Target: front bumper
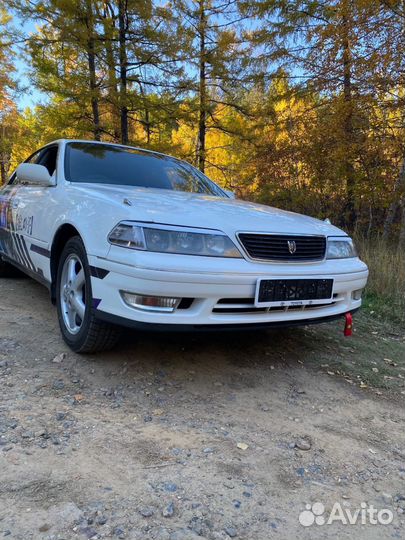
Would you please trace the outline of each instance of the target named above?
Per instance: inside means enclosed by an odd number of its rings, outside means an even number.
[[[272,264],[255,263],[241,259],[230,260],[174,255],[164,255],[151,253],[133,254],[122,248],[110,249],[109,259],[89,257],[90,266],[104,271],[92,273],[92,290],[98,316],[106,320],[115,320],[120,323],[133,322],[158,325],[197,326],[209,326],[270,325],[279,323],[285,325],[305,324],[334,318],[349,311],[353,311],[361,307],[361,300],[353,299],[353,292],[365,288],[368,272],[366,265],[357,259],[300,264]],[[254,300],[257,278],[285,279],[289,277],[304,278],[330,278],[334,280],[333,303],[327,305],[274,309],[255,308]],[[178,308],[171,313],[145,311],[128,306],[122,299],[120,291],[124,291],[153,296],[169,296],[194,299],[190,306],[185,309]]]

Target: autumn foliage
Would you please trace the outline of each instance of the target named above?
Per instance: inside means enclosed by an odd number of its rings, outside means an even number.
[[[169,3],[147,0],[6,0],[0,14],[0,163],[3,183],[11,169],[39,146],[60,137],[75,137],[121,142],[170,153],[190,161],[215,180],[245,198],[328,219],[366,238],[381,236],[405,247],[405,151],[404,136],[405,88],[405,10],[403,1],[333,0],[326,2],[294,0],[219,1],[213,0],[173,0]],[[20,54],[25,56],[31,89],[20,84],[12,69]],[[20,111],[16,104],[23,93],[35,89],[41,91],[37,106]],[[24,31],[23,21],[31,22],[30,31]]]

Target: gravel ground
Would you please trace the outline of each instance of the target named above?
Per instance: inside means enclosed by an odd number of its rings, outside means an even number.
[[[372,351],[363,345],[370,341],[370,332],[361,330],[350,340],[343,340],[341,323],[309,328],[257,333],[193,334],[127,334],[114,352],[82,357],[68,350],[59,336],[55,309],[50,305],[47,291],[30,279],[0,281],[0,536],[25,540],[103,538],[179,540],[236,538],[246,540],[336,538],[377,539],[405,537],[405,414],[401,386],[396,393],[373,389],[358,379],[328,369],[328,359],[339,365],[350,357],[365,362],[382,357],[391,340],[397,340],[391,362],[405,374],[405,340],[373,331]],[[360,508],[362,502],[393,511],[392,524],[366,524],[321,523],[337,501],[345,511]],[[305,527],[299,523],[299,513],[318,501],[327,509],[316,524]]]

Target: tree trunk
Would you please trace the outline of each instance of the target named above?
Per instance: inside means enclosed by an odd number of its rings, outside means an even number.
[[[402,201],[402,205],[401,203],[402,209],[401,226],[399,238],[399,248],[404,251],[405,251],[405,196],[403,196]]]
[[[3,155],[1,155],[0,158],[0,186],[5,184],[7,180],[7,173],[5,160]]]
[[[144,118],[142,122],[142,124],[144,128],[147,140],[147,144],[149,147],[151,140],[151,128],[150,113],[147,100],[147,96],[144,90],[143,84],[139,81],[139,86],[141,97],[142,95],[144,114]]]
[[[10,139],[10,134],[8,134],[4,122],[1,126],[0,143],[0,186],[4,185],[8,179],[8,174],[10,163],[11,152],[7,150],[6,141]]]
[[[346,188],[346,200],[345,219],[346,225],[350,230],[354,229],[356,221],[356,186],[355,171],[352,157],[354,141],[353,118],[352,76],[352,59],[349,29],[350,20],[349,13],[349,0],[344,0],[342,5],[343,9],[342,16],[343,38],[342,44],[343,52],[343,81],[344,103],[344,122],[343,126],[345,139],[344,143],[346,152],[345,164]]]
[[[404,247],[405,245],[405,151],[404,149],[403,154],[401,167],[397,178],[394,185],[393,195],[393,199],[388,209],[384,224],[383,237],[385,241],[389,240],[392,229],[398,209],[400,206],[402,200],[402,218],[399,243]],[[402,0],[402,11],[401,15],[402,19],[402,34],[405,39],[405,0]],[[403,111],[402,118],[402,126],[405,130],[405,114]],[[402,87],[404,87],[404,81],[402,78]],[[403,102],[402,104],[402,112],[403,110]]]
[[[91,1],[91,0],[87,0],[86,4],[87,14],[87,27],[88,31],[87,52],[89,75],[89,85],[91,97],[91,103],[93,119],[93,131],[95,140],[99,141],[101,134],[100,121],[98,92],[96,74],[95,44],[94,31],[93,7]]]
[[[199,60],[199,122],[197,148],[197,157],[198,167],[203,173],[205,169],[206,151],[206,119],[207,115],[206,74],[206,23],[205,0],[199,0],[199,37],[200,41]]]
[[[119,0],[118,3],[119,38],[119,61],[120,83],[120,113],[121,135],[121,144],[128,144],[128,118],[127,95],[127,62],[126,39],[126,0]]]
[[[389,240],[393,224],[396,216],[400,202],[401,196],[401,192],[405,193],[405,155],[396,181],[394,187],[393,199],[388,209],[384,224],[383,237],[385,241]]]
[[[150,113],[148,108],[145,104],[145,127],[147,138],[147,145],[149,146],[151,142],[151,130]]]
[[[372,234],[373,224],[373,215],[372,206],[370,203],[369,208],[369,221],[367,231],[367,239],[370,240]]]
[[[103,24],[105,39],[105,56],[107,69],[108,87],[108,100],[110,104],[111,116],[112,133],[114,141],[118,142],[120,138],[119,98],[117,86],[116,65],[114,54],[113,43],[115,31],[115,22],[113,16],[113,12],[108,3],[106,4],[103,15]]]
[[[92,108],[93,120],[93,128],[94,136],[95,140],[99,141],[101,136],[100,118],[99,111],[99,101],[97,95],[97,87],[95,69],[94,40],[89,40],[88,45],[89,48],[88,53],[88,62],[90,78],[91,104]]]

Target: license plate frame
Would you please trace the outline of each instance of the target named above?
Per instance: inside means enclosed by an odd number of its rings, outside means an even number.
[[[297,307],[309,305],[315,305],[333,303],[333,290],[334,280],[330,278],[284,278],[280,279],[274,278],[261,278],[257,280],[255,295],[255,307]]]

